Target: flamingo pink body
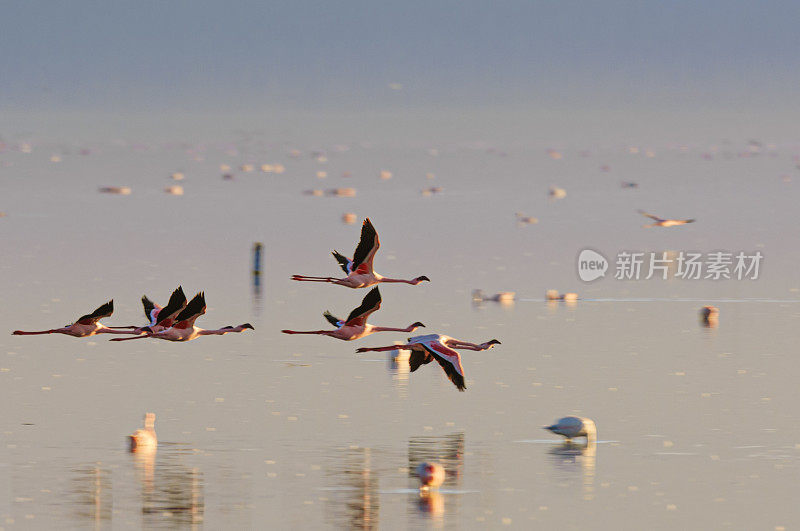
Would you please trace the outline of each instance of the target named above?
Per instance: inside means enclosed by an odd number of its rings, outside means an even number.
[[[424,281],[429,281],[429,277],[421,276],[411,279],[397,279],[385,277],[375,272],[373,268],[374,257],[380,246],[378,235],[368,217],[362,225],[361,238],[353,256],[352,261],[336,251],[332,253],[347,276],[343,278],[309,276],[301,275],[293,275],[291,280],[333,283],[355,289],[367,287],[380,283],[404,283],[416,285]]]
[[[105,317],[110,317],[113,313],[113,299],[96,309],[90,314],[85,315],[81,317],[74,323],[60,328],[40,331],[24,331],[16,330],[11,334],[19,335],[65,334],[75,337],[88,337],[93,335],[106,333],[115,334],[136,334],[135,327],[109,327],[99,323],[99,320]]]
[[[496,344],[500,344],[499,340],[493,339],[485,343],[477,344],[458,340],[448,336],[435,334],[421,336],[411,337],[406,345],[392,345],[384,347],[366,348],[359,348],[356,352],[378,351],[411,350],[411,356],[409,360],[410,371],[414,372],[422,365],[427,364],[435,360],[445,372],[452,383],[462,392],[466,389],[463,369],[460,354],[454,349],[462,349],[476,351],[490,350]]]
[[[145,326],[144,330],[145,334],[127,338],[115,338],[111,341],[116,341],[152,338],[178,342],[190,341],[204,335],[223,335],[227,333],[237,333],[247,329],[254,329],[253,325],[246,323],[235,327],[229,326],[213,330],[204,329],[194,326],[195,320],[206,312],[205,294],[201,292],[196,295],[176,317],[174,325],[161,331],[154,332]]]
[[[366,322],[368,317],[379,309],[382,301],[378,287],[371,290],[364,298],[360,306],[353,310],[345,321],[339,320],[328,312],[324,313],[325,318],[338,329],[334,330],[298,331],[290,330],[281,330],[287,334],[309,334],[324,335],[346,341],[356,340],[376,332],[393,331],[409,333],[425,325],[420,322],[416,322],[405,328],[377,327]]]

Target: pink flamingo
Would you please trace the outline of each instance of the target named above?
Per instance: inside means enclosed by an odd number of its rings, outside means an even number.
[[[300,331],[282,330],[285,334],[313,334],[326,335],[338,339],[349,341],[361,338],[376,332],[393,331],[409,333],[425,325],[420,322],[416,322],[406,328],[400,328],[380,327],[371,325],[366,322],[368,317],[380,308],[382,299],[378,287],[374,287],[364,298],[360,306],[353,310],[345,321],[339,320],[326,310],[323,315],[337,330]]]
[[[113,313],[113,299],[99,307],[91,313],[81,317],[74,323],[61,328],[39,331],[30,332],[15,330],[12,335],[30,335],[51,334],[56,333],[68,335],[75,337],[86,337],[104,333],[119,334],[136,334],[135,327],[131,326],[119,327],[108,327],[100,323],[99,320],[106,317],[110,317]]]
[[[334,250],[333,255],[347,276],[343,278],[305,276],[301,275],[293,275],[291,280],[302,281],[309,281],[333,283],[351,288],[359,288],[368,287],[381,282],[388,283],[404,283],[416,285],[423,281],[431,281],[427,276],[420,276],[410,280],[388,278],[375,273],[373,267],[374,257],[380,246],[378,235],[368,217],[363,223],[360,241],[351,260]]]
[[[158,332],[167,329],[173,325],[177,316],[187,305],[187,299],[180,285],[172,294],[166,306],[162,307],[154,303],[145,295],[141,298],[145,314],[150,323],[147,327],[153,332]],[[137,327],[137,332],[141,333],[145,327]]]
[[[638,210],[638,213],[655,221],[651,224],[647,225],[643,225],[644,228],[650,228],[658,226],[663,227],[670,227],[682,225],[695,222],[695,219],[687,219],[683,220],[673,219],[663,219],[648,213],[642,210]]]
[[[368,348],[359,348],[356,352],[404,350],[412,350],[409,362],[411,372],[416,371],[421,365],[430,363],[435,359],[445,372],[452,383],[462,392],[466,389],[460,354],[454,349],[461,349],[477,351],[487,350],[500,343],[496,338],[487,342],[478,344],[457,340],[448,336],[435,334],[411,337],[406,345],[392,345],[384,347]]]
[[[143,327],[144,335],[126,338],[115,338],[111,340],[127,340],[147,338],[153,338],[180,342],[192,340],[204,335],[221,335],[234,332],[238,333],[246,329],[254,329],[253,325],[246,323],[235,327],[229,326],[214,330],[202,329],[193,325],[197,318],[205,313],[206,305],[203,292],[199,292],[177,316],[173,325],[166,329],[156,332],[151,331],[148,327]]]

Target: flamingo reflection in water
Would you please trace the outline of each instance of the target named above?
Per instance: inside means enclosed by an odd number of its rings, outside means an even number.
[[[565,442],[551,449],[550,453],[554,458],[557,465],[570,468],[575,465],[580,465],[583,477],[583,483],[584,499],[589,500],[594,498],[594,489],[593,484],[595,473],[597,438],[596,424],[591,419],[576,417],[564,417],[553,424],[543,428],[566,438]],[[585,438],[585,444],[576,444],[571,440],[577,438]]]

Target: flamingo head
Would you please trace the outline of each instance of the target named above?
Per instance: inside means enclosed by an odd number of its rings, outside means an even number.
[[[411,328],[415,328],[424,327],[426,326],[421,322],[417,321],[411,325]]]
[[[254,327],[249,323],[244,323],[246,324],[242,324],[241,327],[243,329],[249,329],[254,330]]]
[[[422,275],[424,276],[420,276],[414,279],[417,282],[415,283],[419,283],[423,281],[430,281],[430,279],[426,276]]]
[[[501,344],[501,342],[500,341],[496,339],[493,339],[489,341],[485,344],[488,345],[490,347],[496,344]]]

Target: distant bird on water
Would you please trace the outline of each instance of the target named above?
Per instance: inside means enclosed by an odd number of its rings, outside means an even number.
[[[155,413],[146,413],[144,420],[144,429],[137,429],[132,435],[128,436],[129,448],[130,452],[149,452],[154,451],[157,447],[157,437],[154,429]]]
[[[404,283],[416,285],[423,281],[430,281],[428,277],[420,276],[410,280],[388,278],[374,272],[373,265],[374,257],[380,246],[378,235],[368,217],[363,223],[360,241],[356,249],[352,260],[336,251],[331,252],[347,276],[343,278],[321,277],[298,275],[293,275],[291,280],[302,281],[310,281],[332,283],[352,288],[362,288],[371,286],[378,283]]]
[[[700,311],[700,317],[702,325],[708,328],[712,328],[717,326],[719,317],[719,309],[714,306],[704,306]]]
[[[325,335],[347,341],[358,339],[376,332],[392,331],[409,333],[425,325],[420,322],[416,322],[405,328],[380,327],[371,325],[366,322],[368,317],[380,308],[382,299],[378,287],[374,287],[363,299],[361,305],[352,311],[346,320],[342,321],[326,311],[323,315],[333,326],[337,327],[335,330],[300,331],[282,330],[285,334],[314,334]]]
[[[670,227],[682,225],[695,222],[695,219],[678,220],[676,219],[663,219],[656,216],[650,214],[642,210],[636,211],[646,217],[650,218],[655,221],[650,224],[642,226],[645,228],[650,228],[658,226],[661,227]]]
[[[92,313],[80,317],[77,321],[72,324],[56,329],[29,332],[17,330],[13,332],[13,335],[30,335],[51,334],[56,333],[68,335],[75,337],[86,337],[104,333],[119,334],[133,334],[137,333],[134,326],[118,327],[108,327],[100,323],[99,320],[106,317],[110,317],[113,313],[113,299],[95,309]]]
[[[406,345],[392,345],[384,347],[368,348],[358,348],[357,352],[377,351],[411,350],[409,362],[411,372],[416,371],[420,366],[436,360],[445,372],[452,383],[462,392],[466,389],[460,354],[454,349],[463,349],[477,351],[487,350],[500,343],[496,338],[484,343],[476,344],[458,340],[448,336],[435,334],[421,336],[411,337]]]
[[[206,312],[206,305],[203,292],[199,292],[175,318],[175,322],[171,327],[158,332],[153,332],[147,326],[142,329],[146,334],[127,338],[115,338],[111,341],[140,339],[145,338],[153,338],[180,342],[192,340],[204,335],[223,335],[227,333],[237,333],[247,329],[254,329],[253,325],[246,323],[235,327],[229,326],[214,330],[203,329],[194,326],[195,320]]]
[[[558,419],[555,424],[543,428],[564,437],[569,441],[575,438],[582,437],[586,437],[587,444],[596,443],[597,433],[595,423],[590,419],[571,416]]]
[[[423,462],[417,467],[416,472],[420,482],[420,490],[425,491],[437,488],[442,485],[446,477],[446,472],[444,468],[441,464],[434,462]]]

